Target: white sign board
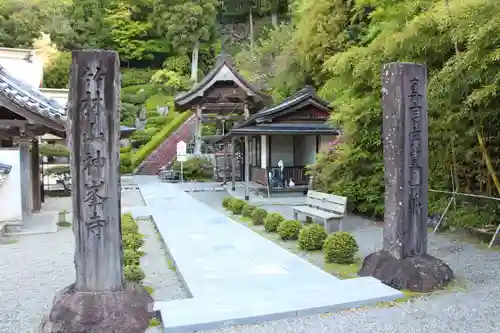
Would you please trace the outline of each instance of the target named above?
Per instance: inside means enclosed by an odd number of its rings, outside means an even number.
[[[185,142],[183,141],[179,141],[177,144],[177,161],[184,162],[187,160],[187,147]]]

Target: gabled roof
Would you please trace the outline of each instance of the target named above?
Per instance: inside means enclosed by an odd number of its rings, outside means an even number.
[[[218,58],[214,67],[203,79],[196,84],[187,92],[179,94],[174,101],[180,108],[184,107],[187,108],[191,104],[195,104],[194,101],[197,97],[202,97],[205,92],[217,82],[233,82],[237,85],[249,95],[264,103],[268,103],[272,101],[271,97],[263,92],[258,88],[247,80],[235,69],[227,55],[221,53]]]
[[[4,67],[0,65],[0,98],[2,97],[35,116],[41,117],[49,122],[52,128],[63,132],[66,119],[66,112],[64,107],[60,105],[57,101],[50,99],[39,91],[38,89],[34,88],[11,75],[7,71]]]
[[[255,124],[264,122],[294,111],[299,109],[307,105],[313,105],[317,108],[326,112],[331,112],[332,110],[329,106],[329,102],[319,97],[311,86],[306,86],[284,100],[280,103],[266,107],[261,110],[250,117],[249,119],[235,127],[235,129],[245,127],[251,124]]]
[[[35,116],[41,117],[49,122],[48,124],[43,124],[57,131],[60,136],[65,136],[65,126],[67,119],[66,107],[62,105],[54,99],[48,97],[37,89],[32,87],[8,73],[6,69],[0,65],[0,98],[4,98]],[[127,138],[137,128],[124,126],[120,126],[121,138]]]

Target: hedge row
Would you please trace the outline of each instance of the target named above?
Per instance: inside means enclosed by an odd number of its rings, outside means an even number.
[[[144,271],[140,268],[140,257],[144,254],[139,249],[144,243],[144,236],[139,233],[138,225],[131,214],[123,214],[121,218],[122,232],[122,241],[124,252],[124,276],[125,280],[142,284],[145,277]]]
[[[227,196],[222,202],[224,208],[234,214],[243,216],[251,219],[254,225],[264,225],[265,231],[270,233],[277,232],[281,239],[285,241],[290,240],[298,240],[299,246],[302,250],[311,251],[323,250],[326,262],[342,264],[349,264],[355,262],[355,256],[359,249],[356,240],[350,233],[344,232],[338,232],[328,235],[322,226],[315,223],[309,224],[303,227],[300,221],[294,220],[286,220],[283,216],[278,213],[272,213],[268,214],[267,210],[250,205],[246,201]]]
[[[138,149],[132,157],[132,164],[134,168],[138,167],[143,160],[148,156],[169,136],[176,130],[191,116],[191,112],[185,112],[180,114],[169,123],[159,132],[152,137],[151,140],[142,147]]]

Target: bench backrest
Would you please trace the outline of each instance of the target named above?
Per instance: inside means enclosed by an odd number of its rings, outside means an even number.
[[[347,198],[345,197],[320,192],[311,190],[309,190],[307,194],[306,203],[309,206],[317,208],[323,210],[339,214],[344,215],[346,210]]]

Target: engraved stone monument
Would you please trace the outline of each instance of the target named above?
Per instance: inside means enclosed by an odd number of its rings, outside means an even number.
[[[383,134],[383,142],[385,185],[385,200],[383,250],[366,256],[359,274],[361,276],[374,276],[386,284],[398,289],[408,289],[414,291],[427,292],[447,284],[453,279],[453,272],[444,262],[427,253],[428,178],[428,132],[427,109],[427,66],[408,63],[391,63],[384,65],[382,74]]]
[[[76,282],[62,290],[56,295],[48,319],[42,323],[41,331],[45,333],[82,333],[86,332],[105,333],[142,333],[147,329],[151,315],[153,300],[144,288],[140,285],[124,281],[123,274],[123,258],[120,213],[119,138],[120,133],[119,112],[120,80],[118,56],[116,52],[100,51],[73,51],[72,60],[68,117],[69,124],[68,137],[71,149],[71,161],[73,213],[73,230],[75,237],[75,254]]]

